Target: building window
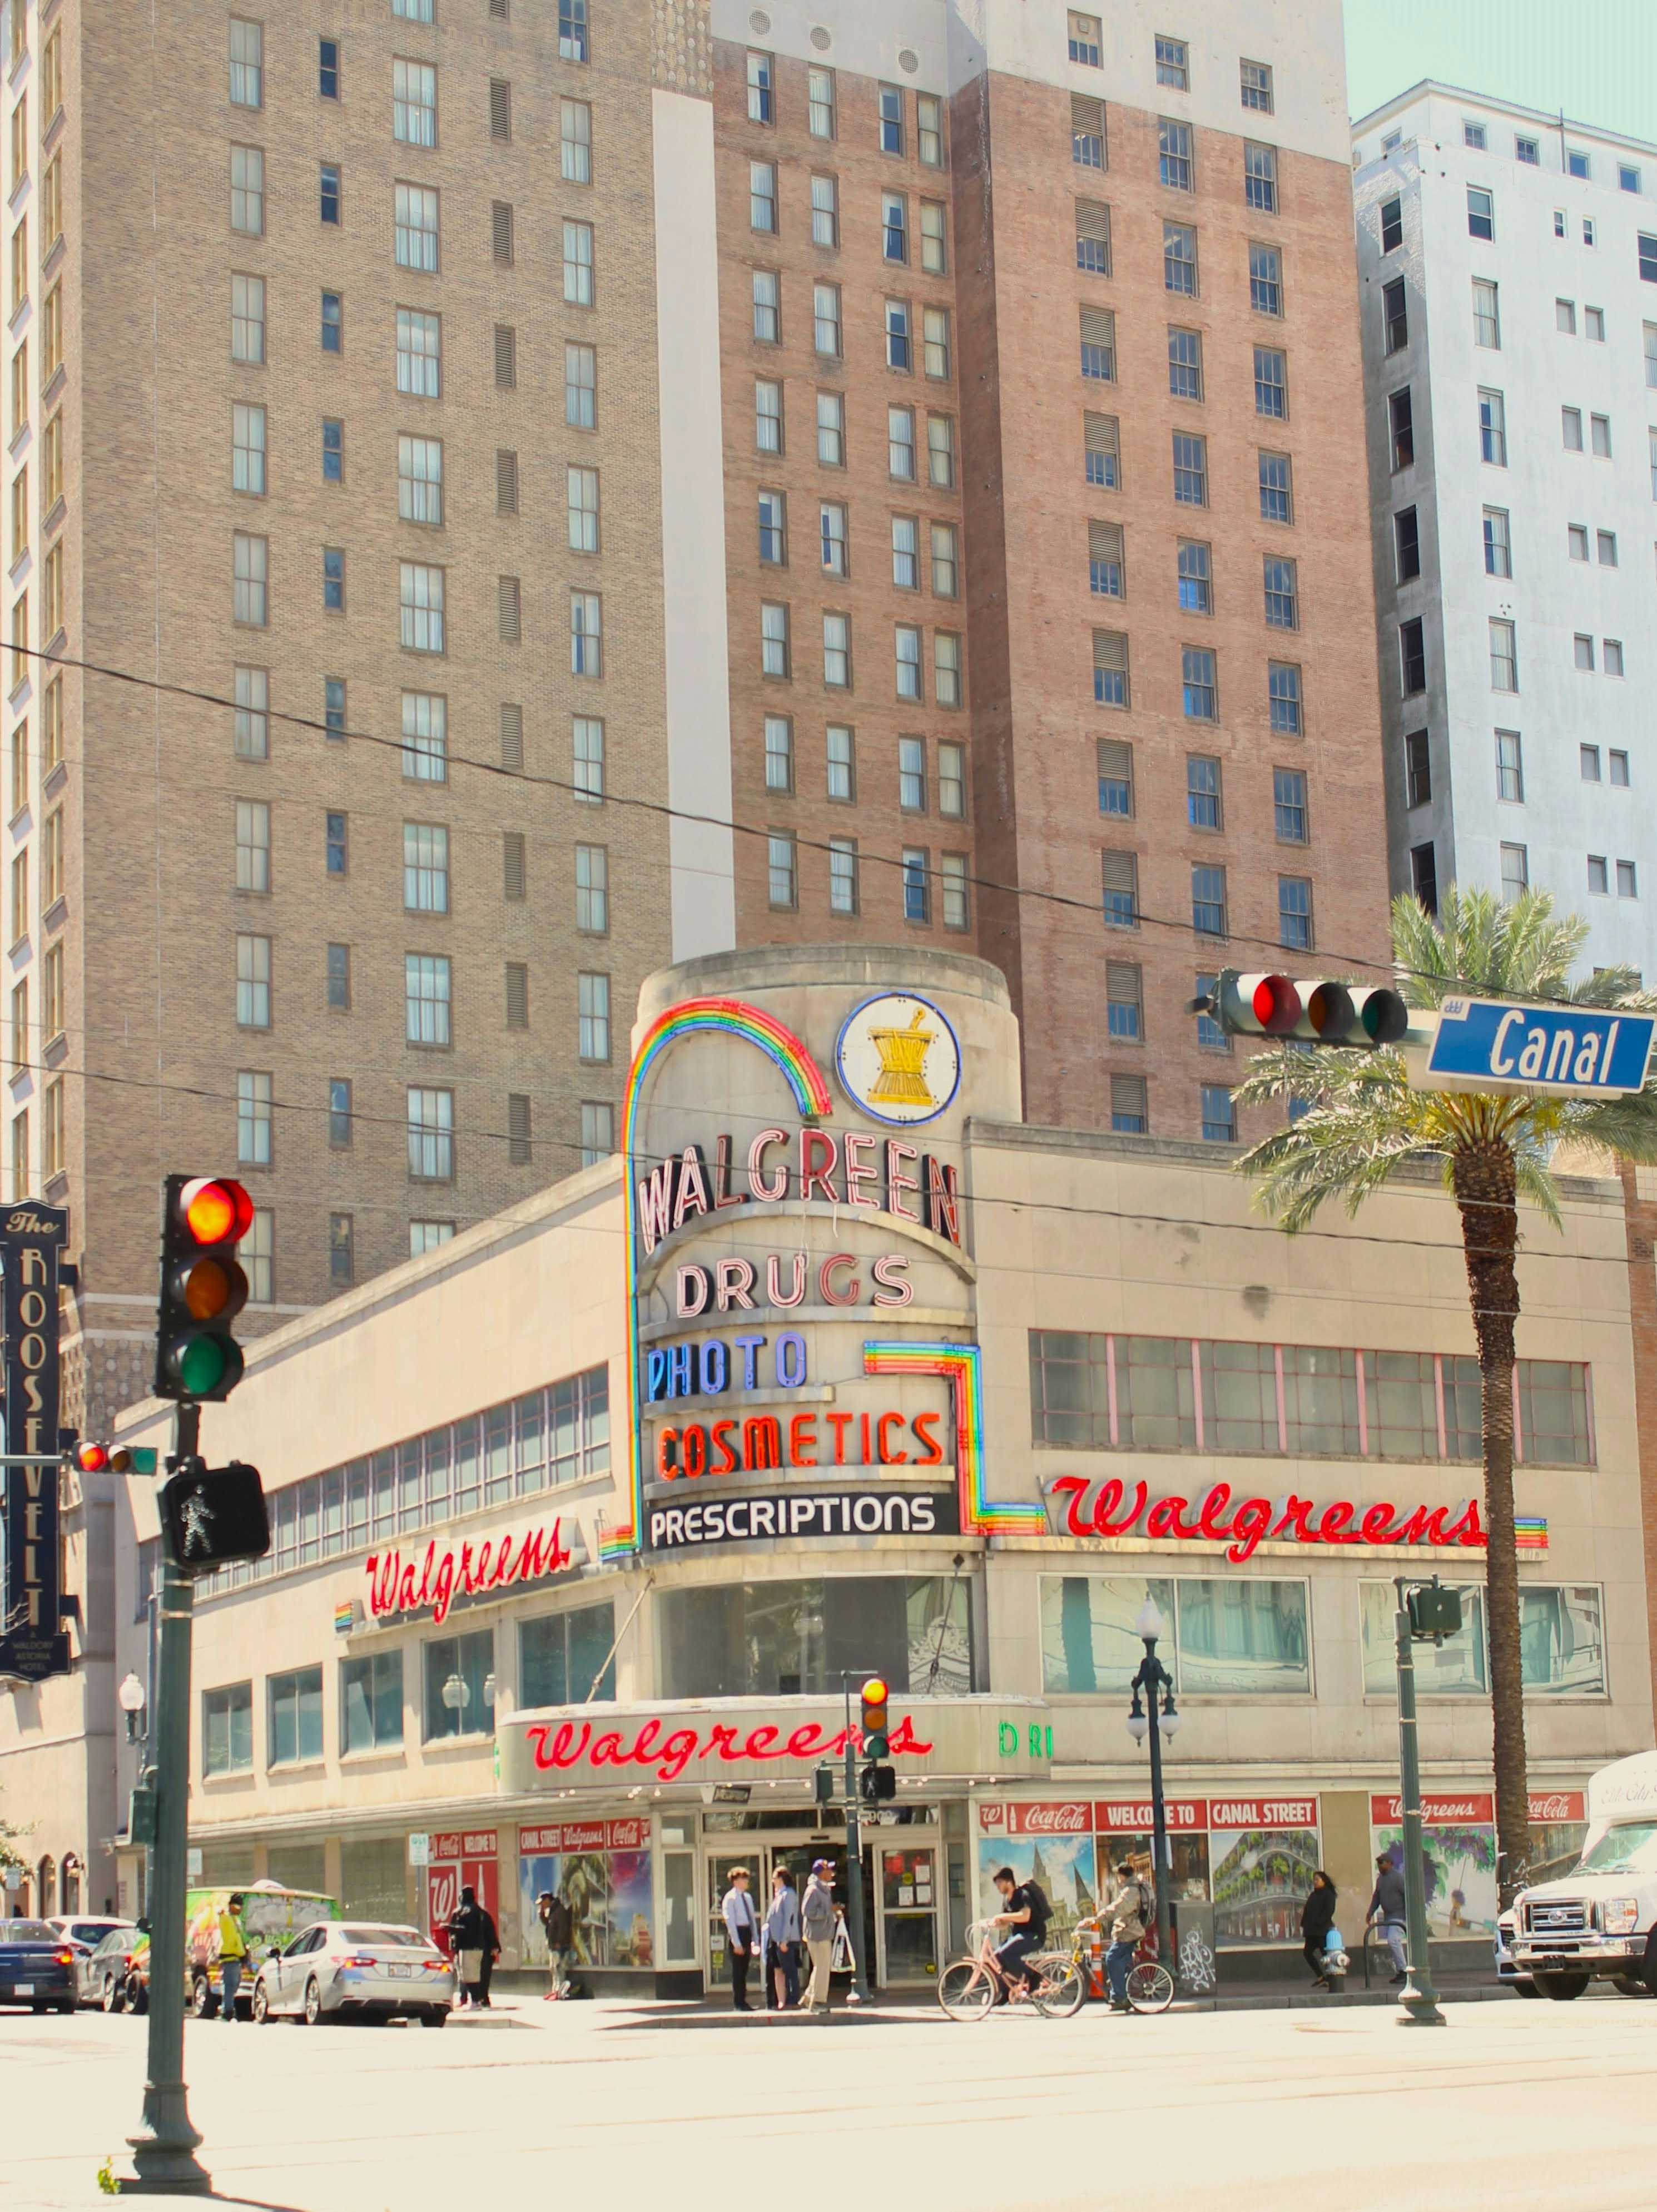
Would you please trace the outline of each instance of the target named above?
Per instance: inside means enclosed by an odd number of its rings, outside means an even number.
[[[1255,405],[1257,415],[1278,419],[1287,417],[1286,356],[1281,351],[1256,346],[1253,349]]]
[[[1579,744],[1579,763],[1581,780],[1597,784],[1601,781],[1601,760],[1600,749],[1597,744]],[[1626,781],[1626,768],[1624,768],[1624,781]]]
[[[1396,472],[1414,464],[1411,395],[1408,386],[1389,396],[1388,408],[1393,470]]]
[[[583,185],[592,183],[592,110],[588,102],[568,99],[560,99],[561,175],[563,181]]]
[[[1072,94],[1071,100],[1073,163],[1102,172],[1106,167],[1104,104],[1102,100]]]
[[[1591,635],[1576,634],[1574,641],[1575,666],[1580,671],[1591,672],[1595,667],[1595,654],[1594,641]]]
[[[399,435],[398,441],[398,514],[403,520],[434,526],[443,522],[443,447],[438,440]]]
[[[237,1157],[240,1165],[270,1166],[272,1158],[272,1077],[268,1073],[243,1071],[237,1074]]]
[[[1610,890],[1608,861],[1605,856],[1589,854],[1587,860],[1587,889],[1591,896],[1609,896]]]
[[[603,676],[602,602],[599,594],[572,591],[569,597],[570,673],[597,678]]]
[[[1636,864],[1630,860],[1620,860],[1616,863],[1617,894],[1619,897],[1634,898],[1637,896]]]
[[[393,61],[393,140],[427,149],[437,144],[435,70],[428,64],[395,58]]]
[[[761,453],[781,453],[782,450],[782,386],[777,382],[756,381],[755,390],[756,447]]]
[[[1467,229],[1471,237],[1482,240],[1492,240],[1494,236],[1494,210],[1493,196],[1488,190],[1470,185],[1466,189]]]
[[[270,808],[265,802],[237,800],[235,809],[236,847],[236,888],[245,891],[268,893],[270,890]],[[49,906],[52,902],[43,866],[43,906]]]
[[[1085,272],[1108,276],[1112,273],[1111,252],[1110,210],[1106,204],[1089,199],[1076,200],[1077,258],[1077,268]]]
[[[453,1180],[453,1092],[446,1089],[408,1086],[407,1092],[407,1139],[409,1174],[416,1180],[449,1182]]]
[[[1084,480],[1088,484],[1114,490],[1120,488],[1119,418],[1088,411],[1084,413]]]
[[[403,829],[404,910],[443,914],[449,912],[448,832],[446,826],[405,823]]]
[[[341,173],[338,165],[325,163],[319,166],[319,218],[324,226],[339,226],[342,221],[341,200],[342,197]]]
[[[402,694],[402,773],[404,779],[440,783],[446,781],[446,700],[440,696],[405,692]]]
[[[1268,555],[1265,559],[1263,569],[1265,617],[1266,626],[1284,629],[1298,628],[1297,569],[1296,562]]]
[[[329,944],[326,949],[326,1003],[332,1009],[349,1010],[351,1003],[350,981],[350,947],[341,944]]]
[[[270,939],[265,936],[239,933],[236,939],[237,1021],[240,1027],[268,1030],[271,1025]]]
[[[1600,458],[1611,458],[1612,450],[1610,420],[1608,416],[1594,413],[1591,417],[1592,449],[1594,455]]]
[[[400,564],[400,641],[405,649],[439,655],[445,652],[445,572],[441,568],[404,562]]]
[[[920,93],[916,95],[918,158],[922,165],[940,169],[944,165],[943,128],[943,105],[939,96]]]
[[[354,1217],[349,1213],[331,1212],[329,1217],[328,1245],[330,1283],[338,1288],[349,1287],[355,1281]]]
[[[777,230],[777,194],[775,166],[770,162],[750,161],[750,228],[753,231],[773,234]]]
[[[604,796],[604,723],[598,718],[575,717],[573,722],[573,779],[578,798],[585,803],[601,804]]]
[[[1191,872],[1193,927],[1196,933],[1220,937],[1227,935],[1226,872],[1223,866],[1193,866]]]
[[[268,1208],[256,1209],[250,1229],[237,1247],[237,1255],[248,1279],[250,1301],[256,1304],[274,1303],[274,1213]]]
[[[768,903],[773,909],[793,909],[798,902],[795,839],[791,834],[774,833],[767,837]]]
[[[1501,349],[1498,286],[1492,282],[1474,278],[1472,285],[1474,343],[1482,349]]]
[[[570,550],[584,554],[597,554],[600,549],[599,475],[596,470],[569,465],[567,469],[567,534]]]
[[[907,200],[904,194],[888,191],[882,194],[882,255],[885,262],[906,264],[909,259]]]
[[[1539,166],[1539,142],[1533,137],[1516,135],[1514,142],[1514,159],[1521,165]]]
[[[1524,798],[1521,738],[1520,732],[1497,730],[1495,734],[1497,794],[1500,800],[1522,804]]]
[[[451,1013],[452,997],[451,963],[446,956],[405,954],[405,1040],[411,1044],[446,1048],[452,1045]]]
[[[786,678],[791,673],[789,608],[780,603],[763,603],[761,609],[762,673],[768,676]]]
[[[610,1057],[610,981],[606,974],[581,973],[578,977],[578,1055],[583,1061],[608,1063]]]
[[[1501,895],[1504,903],[1512,903],[1528,889],[1528,860],[1527,846],[1504,843],[1500,848]]]
[[[1229,1087],[1203,1085],[1200,1089],[1201,1134],[1205,1141],[1234,1144],[1236,1140],[1235,1109]]]
[[[1487,507],[1483,512],[1483,532],[1485,570],[1488,574],[1509,578],[1512,574],[1509,518],[1508,511]]]
[[[921,265],[927,273],[944,275],[948,268],[947,229],[946,210],[941,202],[921,200],[920,210],[921,247]]]
[[[769,790],[790,794],[793,789],[792,726],[786,716],[766,716],[764,724],[765,786]]]
[[[1197,234],[1193,228],[1165,222],[1163,228],[1164,289],[1172,293],[1194,297],[1198,295]]]
[[[957,708],[962,704],[961,639],[956,634],[937,630],[933,637],[934,701],[938,707]]]
[[[1411,848],[1411,888],[1417,902],[1429,915],[1436,915],[1437,909],[1435,848],[1430,841]]]
[[[907,923],[929,926],[931,921],[930,874],[927,853],[925,848],[904,848],[901,855],[901,884],[903,919]]]
[[[1276,149],[1267,145],[1246,142],[1244,149],[1245,203],[1247,207],[1259,211],[1276,214],[1278,209],[1278,181]]]
[[[1168,336],[1168,379],[1171,397],[1199,401],[1203,398],[1201,337],[1200,332],[1169,325]]]
[[[1273,94],[1272,71],[1271,66],[1244,59],[1240,64],[1241,105],[1245,109],[1269,113],[1273,112]]]
[[[1306,777],[1302,771],[1278,768],[1273,770],[1274,805],[1277,838],[1282,842],[1304,844],[1309,842]]]
[[[232,17],[229,27],[229,103],[252,110],[263,107],[263,25]]]
[[[325,482],[343,483],[343,424],[340,420],[325,418],[322,425],[322,475]]]
[[[424,1740],[429,1742],[494,1733],[492,1686],[495,1672],[495,1634],[492,1628],[427,1642],[424,1647]],[[451,1691],[452,1703],[446,1701],[443,1692],[452,1683],[458,1683],[458,1692]],[[561,12],[566,5],[584,4],[584,0],[561,0]]]
[[[268,712],[269,708],[269,673],[263,669],[239,666],[234,671],[234,750],[239,757],[264,760],[269,757]]]
[[[1187,646],[1182,650],[1183,713],[1187,719],[1217,720],[1216,656],[1211,651]]]
[[[1274,733],[1298,736],[1302,735],[1302,672],[1297,665],[1272,662],[1268,664],[1269,723]]]
[[[1281,876],[1278,879],[1279,942],[1285,949],[1309,951],[1313,949],[1312,886],[1308,879]]]
[[[1421,565],[1417,510],[1412,507],[1396,513],[1393,517],[1396,574],[1399,581],[1406,581],[1419,576]]]
[[[1399,639],[1402,687],[1405,696],[1418,693],[1426,689],[1426,664],[1423,621],[1420,618],[1413,618],[1399,624]]]
[[[1565,406],[1562,410],[1562,442],[1565,451],[1581,453],[1583,449],[1581,410]]]
[[[1115,374],[1114,331],[1114,313],[1085,307],[1080,307],[1080,374],[1089,380],[1114,381]]]
[[[265,359],[265,289],[263,278],[234,273],[231,278],[231,348],[233,362],[261,366]]]
[[[1281,257],[1278,248],[1251,242],[1249,248],[1250,304],[1253,311],[1278,318],[1283,313]]]
[[[1096,595],[1122,599],[1125,595],[1124,534],[1120,524],[1089,522],[1089,574],[1090,591]]]
[[[841,353],[841,307],[840,286],[830,283],[814,284],[813,307],[815,350],[820,355],[836,359]],[[756,277],[756,336],[765,335],[759,328],[759,295]],[[774,333],[777,324],[774,311],[771,321]]]
[[[1292,523],[1292,471],[1290,456],[1261,451],[1257,458],[1261,519],[1286,524]]]
[[[580,1164],[583,1168],[591,1167],[614,1153],[613,1107],[606,1102],[583,1102],[580,1109]]]
[[[1490,618],[1489,635],[1491,687],[1496,691],[1513,693],[1518,690],[1516,660],[1516,627],[1510,619]]]
[[[1207,615],[1213,612],[1211,550],[1205,543],[1182,540],[1178,543],[1176,552],[1177,599],[1181,611]]]
[[[252,1769],[252,1693],[251,1681],[203,1692],[202,1719],[203,1773],[208,1778]]]
[[[1401,246],[1403,240],[1402,204],[1399,198],[1395,198],[1381,204],[1381,243],[1382,255],[1387,254]]]
[[[1143,971],[1138,963],[1112,960],[1106,963],[1108,1020],[1108,1034],[1112,1039],[1123,1042],[1139,1042],[1143,1036]]]
[[[331,1079],[329,1087],[328,1139],[331,1149],[348,1149],[352,1146],[354,1133],[351,1082],[347,1079]]]
[[[272,1768],[308,1761],[320,1761],[323,1756],[322,1668],[319,1665],[267,1678],[268,1765]]]
[[[1169,118],[1159,118],[1160,180],[1164,185],[1185,191],[1193,191],[1193,137],[1191,125]]]
[[[906,372],[911,366],[911,311],[907,302],[889,301],[885,304],[886,363],[889,368]]]
[[[231,205],[230,222],[233,231],[250,235],[263,235],[264,229],[264,154],[260,149],[234,145],[230,150]]]
[[[832,69],[812,67],[808,73],[808,128],[811,137],[831,141],[835,137],[835,81]]]
[[[896,696],[901,700],[920,701],[924,695],[921,671],[921,633],[918,629],[905,625],[897,625],[895,632]]]
[[[1204,438],[1175,432],[1172,438],[1174,502],[1201,507],[1207,505],[1206,443]]]
[[[400,307],[397,311],[397,388],[400,392],[418,396],[438,398],[440,391],[440,325],[438,317]]]
[[[832,175],[818,173],[812,176],[810,183],[811,226],[813,245],[831,250],[838,249],[840,242],[838,190],[837,179]]]
[[[425,273],[436,273],[439,264],[439,198],[437,191],[399,181],[394,187],[394,258],[398,266]]]
[[[1405,283],[1400,278],[1388,283],[1383,289],[1383,316],[1386,350],[1389,355],[1403,349],[1408,343],[1408,327]]]
[[[1100,18],[1071,10],[1067,15],[1068,58],[1073,63],[1096,68],[1101,66],[1102,46],[1102,26]]]
[[[774,123],[774,60],[769,53],[750,51],[746,58],[748,120],[768,125]]]
[[[1601,530],[1596,532],[1596,552],[1599,564],[1614,567],[1618,565],[1618,544],[1616,532]]]
[[[519,1701],[530,1707],[613,1699],[616,1697],[612,1651],[616,1640],[615,1607],[608,1601],[519,1623]]]
[[[877,88],[877,116],[880,150],[886,154],[901,155],[904,153],[903,97],[901,88],[882,83]]]
[[[345,605],[345,555],[342,549],[328,548],[324,550],[323,559],[324,585],[323,603],[325,611],[343,611]]]
[[[859,910],[858,848],[855,840],[838,838],[829,840],[829,902],[832,914],[853,916]]]
[[[915,517],[894,516],[891,521],[892,568],[894,585],[900,589],[918,590],[920,582],[918,539],[919,526]]]
[[[946,381],[950,374],[950,337],[949,309],[928,305],[923,311],[923,370],[927,378]]]
[[[828,688],[850,688],[851,617],[842,614],[825,613],[822,618],[823,663],[823,683]]]
[[[591,308],[594,302],[593,228],[590,223],[566,221],[562,227],[563,252],[563,297],[567,303]]]
[[[329,740],[343,740],[347,733],[347,687],[344,679],[326,677],[324,681],[325,698],[325,727]]]
[[[847,511],[844,506],[835,502],[822,502],[820,506],[820,564],[826,574],[846,576],[849,572],[847,532]]]
[[[817,456],[820,465],[837,468],[844,465],[845,453],[843,398],[838,393],[820,391],[816,396]]]
[[[1156,82],[1178,89],[1189,90],[1188,50],[1186,42],[1156,33],[1154,42]]]
[[[1504,398],[1501,392],[1481,388],[1478,396],[1481,457],[1485,464],[1503,467],[1507,465]]]
[[[386,1750],[401,1745],[404,1739],[404,1657],[399,1649],[361,1657],[343,1659],[340,1663],[341,1729],[341,1755]],[[349,1224],[350,1216],[336,1217]]]
[[[576,928],[582,934],[601,936],[608,933],[608,889],[607,850],[604,847],[578,843],[575,853]]]
[[[1187,763],[1187,815],[1191,827],[1217,832],[1223,827],[1221,767],[1218,758],[1202,756],[1188,756]]]
[[[1094,694],[1096,703],[1125,708],[1131,704],[1128,645],[1126,634],[1096,629],[1093,634]]]
[[[586,429],[596,428],[596,349],[585,344],[567,343],[565,349],[565,398],[567,426]]]
[[[900,738],[898,744],[900,806],[907,811],[926,812],[927,803],[925,739],[918,738]]]
[[[268,540],[238,532],[233,537],[233,596],[234,618],[237,623],[255,628],[269,626],[268,579]]]
[[[848,803],[855,801],[856,793],[854,733],[849,727],[830,725],[826,731],[826,794],[830,799]]]
[[[1623,647],[1620,641],[1605,639],[1602,641],[1602,670],[1609,677],[1621,678],[1624,674]]]

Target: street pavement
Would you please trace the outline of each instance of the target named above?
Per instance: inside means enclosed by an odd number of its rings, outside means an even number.
[[[613,2212],[776,2202],[792,2212],[825,2212],[868,2200],[953,2212],[1065,2211],[1115,2201],[1229,2212],[1332,2203],[1344,2212],[1418,2212],[1422,2205],[1609,2212],[1657,2203],[1650,2127],[1657,2090],[1657,2002],[1593,1996],[1570,2005],[1508,2001],[1455,2006],[1443,2028],[1399,2027],[1392,2013],[1362,2008],[1114,2017],[1096,2004],[1068,2023],[1017,2011],[965,2026],[921,2008],[836,2014],[828,2021],[613,2001],[549,2005],[525,1998],[444,2029],[186,2024],[186,2076],[217,2200],[295,2212],[389,2212],[583,2205]],[[108,2156],[122,2172],[143,2082],[146,2021],[87,2013],[72,2019],[0,2014],[0,2208],[56,2212],[102,2203],[96,2171]]]

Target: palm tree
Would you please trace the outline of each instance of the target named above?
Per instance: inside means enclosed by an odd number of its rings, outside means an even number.
[[[1258,1178],[1257,1201],[1291,1233],[1308,1224],[1328,1198],[1340,1197],[1350,1215],[1407,1164],[1436,1164],[1458,1206],[1481,1376],[1483,1458],[1488,1547],[1486,1607],[1490,1638],[1497,1828],[1504,1904],[1526,1878],[1530,1847],[1513,1485],[1514,1324],[1520,1308],[1515,1267],[1521,1194],[1557,1227],[1560,1216],[1551,1156],[1562,1142],[1579,1143],[1634,1162],[1657,1160],[1657,1081],[1636,1095],[1594,1103],[1523,1094],[1429,1092],[1409,1088],[1402,1050],[1298,1052],[1291,1046],[1257,1056],[1235,1095],[1243,1104],[1295,1101],[1300,1116],[1251,1149],[1237,1170]],[[1555,918],[1548,893],[1528,890],[1505,905],[1486,889],[1449,890],[1435,919],[1409,894],[1394,901],[1391,927],[1399,988],[1412,1006],[1435,1007],[1449,993],[1653,1010],[1657,998],[1641,991],[1638,972],[1621,965],[1571,981],[1589,931],[1581,917]]]

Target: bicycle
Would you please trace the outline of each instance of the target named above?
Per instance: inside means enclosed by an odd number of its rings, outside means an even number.
[[[1133,2011],[1153,2015],[1168,2008],[1176,1992],[1174,1975],[1159,1961],[1155,1924],[1148,1926],[1139,1940],[1126,1979],[1125,1988],[1127,2002]],[[1085,1978],[1083,1931],[1102,1934],[1102,1921],[1096,1917],[1078,1922],[1075,1933],[1075,1959]]]
[[[1038,1978],[1032,1985],[1019,1973],[1008,1973],[995,1954],[992,1937],[1001,1923],[992,1917],[970,1923],[968,1941],[978,1940],[975,1955],[953,1961],[938,1978],[938,2000],[948,2016],[959,2021],[986,2019],[999,2001],[1017,2004],[1029,2000],[1044,2018],[1072,2017],[1085,2000],[1087,1984],[1078,1950],[1032,1954],[1027,1962]]]

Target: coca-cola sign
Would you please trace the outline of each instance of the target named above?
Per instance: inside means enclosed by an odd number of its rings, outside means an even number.
[[[1582,1791],[1568,1790],[1531,1793],[1528,1802],[1528,1817],[1532,1825],[1581,1822],[1587,1820],[1586,1797]]]
[[[434,1862],[496,1856],[498,1852],[497,1831],[431,1834],[428,1845],[430,1861]]]
[[[1005,1801],[980,1806],[980,1827],[986,1832],[1011,1835],[1084,1834],[1092,1832],[1092,1808],[1089,1801],[1051,1801],[1032,1802]]]
[[[568,1822],[555,1826],[519,1828],[519,1845],[521,1855],[590,1853],[614,1850],[637,1850],[649,1848],[651,1822],[646,1817],[620,1820],[593,1820]]]

